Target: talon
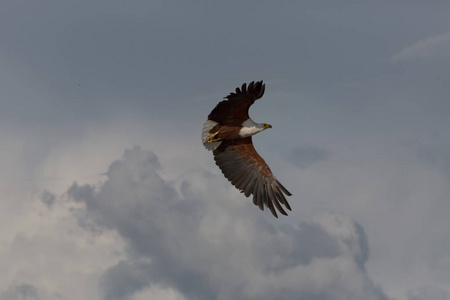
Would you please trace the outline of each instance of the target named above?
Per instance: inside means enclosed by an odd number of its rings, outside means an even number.
[[[208,143],[211,143],[222,140],[219,138],[216,139],[210,139],[209,138]]]
[[[218,138],[214,139],[214,137],[219,133],[217,132],[209,134],[207,142],[210,143],[217,142],[215,141],[219,141],[222,139]]]

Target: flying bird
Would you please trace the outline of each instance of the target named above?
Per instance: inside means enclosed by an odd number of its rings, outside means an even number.
[[[262,80],[257,82],[252,82],[247,86],[245,82],[241,88],[237,87],[235,93],[231,93],[212,110],[202,130],[202,142],[206,149],[213,151],[214,159],[216,164],[228,180],[247,197],[253,194],[253,203],[262,210],[267,206],[274,216],[278,218],[276,208],[282,215],[287,215],[281,204],[291,211],[290,206],[284,195],[291,196],[290,192],[277,180],[264,160],[256,151],[252,142],[252,136],[273,126],[265,123],[255,123],[249,116],[249,109],[252,104],[263,96],[266,87]]]

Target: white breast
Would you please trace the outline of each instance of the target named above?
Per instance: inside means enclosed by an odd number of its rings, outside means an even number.
[[[248,119],[242,123],[242,127],[239,132],[239,135],[244,138],[251,136],[265,129],[264,128],[261,124],[256,123],[252,120],[250,118]]]

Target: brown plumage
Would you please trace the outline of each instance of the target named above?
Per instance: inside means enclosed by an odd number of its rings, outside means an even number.
[[[265,89],[265,85],[262,81],[256,82],[258,83],[251,82],[247,88],[245,82],[240,89],[236,87],[236,93],[230,93],[226,98],[228,100],[224,100],[217,104],[217,105],[208,116],[208,120],[213,120],[222,125],[237,126],[241,127],[243,122],[249,118],[249,114],[248,112],[250,107],[255,101],[263,96]]]
[[[252,135],[271,127],[271,125],[254,123],[250,118],[248,112],[251,105],[263,96],[265,89],[263,82],[251,82],[248,86],[244,83],[241,88],[236,88],[236,92],[229,95],[212,110],[203,128],[202,135],[203,144],[208,150],[212,150],[216,164],[228,180],[247,197],[253,194],[253,203],[264,211],[264,206],[269,208],[272,214],[277,217],[277,210],[282,214],[287,215],[282,205],[289,210],[292,210],[284,195],[292,196],[290,192],[277,180],[264,160],[256,151],[252,142]]]

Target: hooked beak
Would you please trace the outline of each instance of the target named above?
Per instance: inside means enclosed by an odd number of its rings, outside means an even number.
[[[269,124],[264,124],[264,128],[268,129],[266,128],[271,128],[273,127]]]

